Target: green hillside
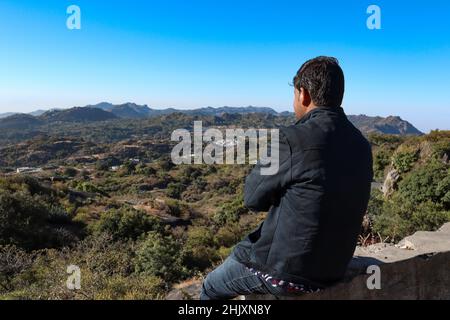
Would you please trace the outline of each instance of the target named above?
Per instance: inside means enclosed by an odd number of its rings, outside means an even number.
[[[242,194],[244,179],[251,167],[247,165],[222,166],[194,165],[174,166],[169,159],[170,143],[164,134],[150,134],[154,131],[160,133],[171,128],[148,130],[149,126],[134,128],[141,135],[119,139],[127,130],[127,126],[111,128],[104,138],[94,139],[90,136],[69,136],[76,130],[88,130],[89,126],[81,129],[74,127],[61,137],[40,136],[17,145],[7,145],[2,148],[0,187],[0,299],[145,299],[162,298],[174,283],[201,275],[226,257],[234,245],[264,218],[265,213],[251,213],[243,205]],[[360,239],[361,246],[383,241],[394,242],[418,230],[434,230],[450,219],[450,131],[436,131],[425,136],[369,135],[373,147],[376,182]],[[65,287],[67,265],[77,265],[82,269],[83,290],[71,291]],[[194,117],[179,114],[166,116],[174,126]],[[38,170],[19,174],[15,169],[22,166],[33,166]],[[266,116],[255,117],[255,127],[270,122]],[[244,125],[249,118],[240,117],[221,121],[237,121]],[[208,119],[213,123],[220,120],[212,116]],[[383,183],[386,187],[381,191],[376,188]]]

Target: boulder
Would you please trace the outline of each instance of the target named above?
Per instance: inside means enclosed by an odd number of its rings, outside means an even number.
[[[390,196],[396,189],[397,183],[400,178],[400,174],[399,173],[396,169],[391,169],[388,173],[383,184],[382,189],[383,194],[385,198]]]

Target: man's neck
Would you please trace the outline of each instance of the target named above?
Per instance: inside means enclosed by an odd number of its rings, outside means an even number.
[[[306,108],[304,113],[299,117],[296,116],[296,120],[298,121],[305,117],[308,114],[313,110],[317,108],[319,106],[317,106],[313,104],[312,104]]]

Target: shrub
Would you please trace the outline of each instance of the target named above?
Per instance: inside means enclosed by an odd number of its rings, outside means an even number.
[[[139,164],[136,168],[136,173],[139,174],[147,176],[151,176],[156,174],[156,170],[154,168],[147,166],[143,164]]]
[[[0,190],[0,245],[16,245],[28,250],[50,247],[57,247],[67,245],[73,241],[77,240],[77,236],[71,230],[78,226],[72,223],[71,219],[67,215],[61,208],[54,206],[49,207],[46,202],[37,195],[33,197],[27,193],[19,192],[13,194]]]
[[[201,168],[197,166],[196,166],[186,165],[188,166],[183,166],[182,173],[181,175],[190,179],[193,180],[201,176],[202,176],[203,172]]]
[[[411,219],[411,223],[414,230],[421,230],[432,231],[436,230],[440,227],[445,223],[450,221],[450,211],[445,211],[443,207],[434,203],[430,201],[426,201],[428,202],[421,203],[413,213]]]
[[[182,278],[186,275],[186,271],[182,264],[181,245],[170,236],[164,236],[155,232],[150,232],[142,242],[137,251],[137,256],[135,260],[135,266],[136,272],[153,276],[161,277],[167,281],[172,282],[176,281]]]
[[[78,170],[74,168],[68,167],[67,169],[66,167],[63,174],[66,176],[70,177],[74,177],[78,174]]]
[[[201,271],[212,265],[212,262],[216,261],[218,258],[215,245],[214,233],[210,228],[202,226],[194,226],[189,228],[187,235],[187,238],[184,249],[185,253],[185,258],[184,262],[189,268],[199,270]]]
[[[214,215],[213,219],[215,223],[219,226],[223,226],[229,223],[234,223],[238,222],[241,215],[248,213],[248,209],[244,205],[243,198],[242,194],[230,202],[226,203],[219,208],[218,212]]]
[[[95,294],[94,299],[107,300],[117,300],[121,299],[126,300],[147,300],[162,299],[166,287],[164,282],[161,278],[153,276],[137,275],[133,275],[128,277],[115,276],[107,278],[103,286],[99,288]]]
[[[384,200],[383,200],[381,191],[377,190],[372,190],[368,204],[367,210],[366,212],[370,219],[372,220],[377,216],[378,216],[383,213],[383,208]]]
[[[185,189],[185,186],[183,185],[184,184],[171,182],[171,183],[168,184],[166,191],[167,196],[176,199],[180,199],[182,193]]]
[[[392,200],[384,202],[381,214],[377,215],[374,219],[374,231],[379,233],[384,237],[388,237],[393,241],[397,241],[417,231],[433,231],[437,229],[445,223],[450,221],[450,212],[445,210],[441,205],[428,201],[416,205],[396,195]]]
[[[136,239],[144,233],[151,231],[161,231],[161,226],[158,220],[144,212],[135,210],[131,208],[122,208],[120,209],[112,209],[101,215],[100,219],[92,226],[93,232],[97,234],[104,233],[110,234],[114,240],[123,239]]]
[[[110,166],[108,164],[106,161],[100,161],[100,160],[96,162],[96,169],[99,171],[109,171]]]
[[[13,286],[14,278],[18,275],[23,273],[31,267],[32,263],[32,255],[27,253],[23,250],[17,247],[12,245],[6,246],[0,246],[0,292],[7,290],[12,290]]]
[[[412,150],[408,151],[402,151],[395,153],[392,160],[394,168],[400,173],[404,173],[410,171],[412,167],[417,160],[418,158],[418,154],[416,150],[410,151]]]
[[[220,259],[220,257],[216,248],[208,247],[203,247],[191,248],[189,247],[184,249],[184,258],[183,262],[191,271],[191,273],[197,271],[204,271],[206,268],[211,267],[212,264]]]
[[[411,234],[412,226],[409,220],[405,216],[404,212],[396,204],[391,201],[386,201],[383,206],[383,210],[381,214],[380,214],[374,218],[373,226],[374,232],[379,233],[383,238],[387,238],[393,242],[400,240],[407,235]]]
[[[161,158],[160,164],[159,162],[160,167],[163,171],[167,171],[171,170],[174,166],[174,165],[170,158],[163,158],[162,160]]]
[[[442,204],[447,210],[450,208],[450,203],[448,199],[450,196],[450,171],[445,164],[436,160],[432,160],[416,170],[405,176],[405,178],[399,183],[398,190],[401,197],[416,205],[428,201],[428,200],[438,204]]]
[[[89,182],[79,182],[75,184],[75,189],[83,192],[100,194],[101,195],[105,195],[105,192],[98,187],[93,184]]]
[[[210,228],[202,226],[193,226],[188,229],[186,245],[187,246],[195,248],[203,246],[214,246],[215,244],[213,231]]]
[[[229,248],[237,244],[241,239],[244,233],[242,229],[237,222],[232,224],[229,224],[219,229],[215,236],[216,240],[216,241],[220,246]]]
[[[0,269],[4,265],[3,261],[7,260],[13,266],[8,268],[9,275],[8,287],[1,286],[4,273],[0,272],[0,299],[37,299],[42,300],[55,299],[59,300],[74,299],[154,299],[163,298],[167,286],[161,278],[149,275],[134,273],[134,267],[133,262],[135,249],[133,243],[129,242],[113,241],[112,237],[105,234],[85,239],[73,248],[60,250],[42,250],[32,255],[27,255],[18,249],[0,247]],[[68,290],[66,286],[67,275],[66,268],[72,264],[77,265],[81,272],[81,290]]]
[[[380,179],[384,178],[384,173],[386,168],[390,163],[391,153],[387,151],[383,150],[379,150],[374,156],[374,165],[373,163],[374,170],[374,174],[376,178]]]
[[[176,217],[189,217],[190,215],[190,211],[188,206],[184,203],[178,200],[172,199],[166,199],[165,202],[166,207],[165,209],[166,213]]]

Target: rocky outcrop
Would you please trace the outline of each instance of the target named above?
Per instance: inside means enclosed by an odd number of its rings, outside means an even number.
[[[381,190],[382,190],[383,194],[385,198],[388,197],[393,194],[396,189],[397,183],[398,182],[400,178],[400,174],[399,173],[396,169],[391,169],[393,170],[389,171],[386,177]]]
[[[246,300],[360,300],[387,299],[450,299],[450,223],[447,223],[435,232],[428,232],[420,231],[411,236],[407,237],[395,245],[382,243],[366,247],[357,247],[353,259],[350,264],[345,277],[340,283],[321,292],[293,297],[285,297],[281,298],[269,295],[254,295],[245,297]],[[201,280],[193,280],[177,285],[167,296],[168,300],[198,299],[201,286]],[[379,289],[374,286],[377,274],[379,277]]]
[[[421,135],[422,133],[410,123],[404,120],[397,116],[390,116],[385,118],[381,117],[372,117],[364,115],[349,115],[348,118],[358,129],[367,134],[371,133],[375,133],[405,135]]]

